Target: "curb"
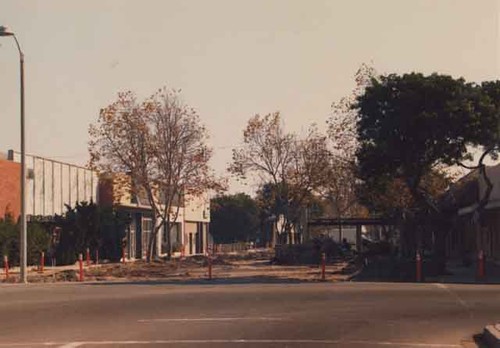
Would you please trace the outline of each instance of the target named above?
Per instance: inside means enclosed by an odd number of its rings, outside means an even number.
[[[359,269],[348,275],[345,279],[345,281],[351,282],[349,281],[351,281],[356,277],[363,271],[364,267],[362,265]]]
[[[488,348],[500,348],[500,324],[495,324],[497,325],[489,325],[484,328],[483,335],[483,340],[485,344],[486,344]]]

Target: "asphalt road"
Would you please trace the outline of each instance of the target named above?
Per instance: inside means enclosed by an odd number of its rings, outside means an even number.
[[[372,283],[242,284],[213,283],[193,285],[151,284],[104,284],[0,285],[0,347],[103,347],[149,347],[156,346],[189,347],[415,347],[446,348],[461,347],[461,340],[471,340],[472,335],[480,332],[486,324],[500,321],[500,285],[460,285]]]

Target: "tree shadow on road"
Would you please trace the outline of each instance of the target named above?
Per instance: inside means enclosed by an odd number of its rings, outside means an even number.
[[[298,284],[317,283],[321,281],[313,279],[310,280],[269,276],[262,276],[233,277],[223,278],[214,278],[210,280],[205,278],[181,280],[183,279],[176,280],[172,279],[154,279],[132,280],[122,280],[104,281],[86,282],[85,285],[92,286],[106,286],[129,285],[180,285],[178,286],[187,285],[218,286],[245,284]]]
[[[417,282],[416,275],[416,263],[412,260],[398,260],[394,258],[386,257],[372,258],[368,260],[361,266],[357,272],[350,277],[349,281],[360,282],[406,282],[410,283]],[[474,265],[466,267],[450,262],[447,267],[446,274],[435,274],[429,265],[424,263],[422,269],[422,282],[431,283],[458,284],[500,284],[500,267],[493,264],[486,265],[486,276],[480,280],[476,276],[476,268]]]

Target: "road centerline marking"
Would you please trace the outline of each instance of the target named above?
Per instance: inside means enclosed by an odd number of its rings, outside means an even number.
[[[214,322],[237,321],[285,321],[290,319],[285,318],[275,317],[209,317],[205,318],[162,318],[142,319],[136,320],[141,323],[158,322]]]
[[[195,344],[199,345],[210,344],[233,344],[237,345],[254,344],[274,344],[297,345],[310,344],[317,345],[340,345],[345,346],[361,344],[367,347],[380,346],[418,348],[422,347],[433,348],[461,348],[462,346],[458,344],[442,343],[429,343],[417,342],[354,340],[324,339],[171,339],[169,340],[122,340],[85,341],[63,342],[32,342],[0,343],[0,347],[47,347],[70,348],[90,346],[108,346],[125,345],[129,346],[140,345],[162,345]]]
[[[333,339],[271,339],[209,339],[205,340],[201,339],[186,339],[184,340],[146,340],[142,341],[138,340],[124,341],[83,341],[68,343],[59,347],[60,348],[77,347],[91,345],[99,346],[120,345],[165,345],[188,344],[234,344],[238,345],[253,344],[283,344],[287,345],[291,344],[296,345],[310,344],[329,345],[357,345],[362,344],[366,346],[390,346],[416,348],[424,347],[431,348],[461,348],[461,345],[456,344],[436,343],[408,342],[380,341],[361,341],[363,340],[344,341]]]

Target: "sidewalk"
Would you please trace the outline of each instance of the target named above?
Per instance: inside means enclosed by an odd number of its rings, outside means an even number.
[[[486,284],[500,284],[500,265],[498,262],[490,261],[486,261],[485,268],[485,275],[484,279],[477,279],[477,263],[474,263],[467,267],[463,266],[462,262],[456,261],[447,261],[447,269],[450,274],[444,275],[437,277],[426,279],[428,281],[434,279],[438,282],[443,283],[447,283]]]
[[[54,267],[45,265],[44,267],[43,274],[40,270],[38,265],[31,265],[27,267],[28,271],[27,276],[29,282],[51,282],[55,281],[68,280],[67,278],[77,278],[77,273],[79,270],[79,265],[77,261],[75,264],[68,265],[54,266]],[[9,268],[9,276],[8,281],[5,276],[5,268],[0,268],[0,284],[5,283],[15,283],[19,281],[20,273],[20,266]],[[95,265],[92,261],[89,267],[84,260],[83,265],[84,272],[89,272],[87,270],[99,268],[104,264]]]
[[[416,264],[414,260],[399,260],[394,258],[380,256],[382,257],[372,257],[364,264],[360,273],[353,277],[352,281],[411,282],[416,282],[416,277],[415,270]],[[424,282],[443,283],[485,284],[500,284],[500,263],[488,260],[485,265],[485,277],[482,279],[477,279],[477,264],[473,263],[468,267],[463,266],[462,262],[458,260],[448,260],[446,269],[448,274],[431,276],[429,266],[425,262],[422,268]]]

